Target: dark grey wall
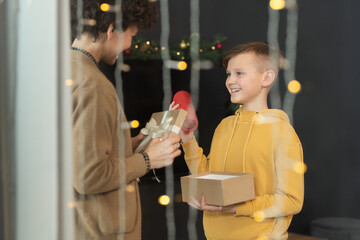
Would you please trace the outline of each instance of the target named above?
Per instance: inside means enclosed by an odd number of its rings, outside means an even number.
[[[290,230],[301,233],[309,233],[311,220],[321,217],[353,217],[360,218],[360,207],[357,203],[360,199],[359,177],[360,167],[359,129],[360,115],[360,107],[358,98],[360,86],[360,67],[358,58],[360,54],[360,31],[358,25],[360,21],[360,1],[354,0],[335,1],[323,0],[300,0],[299,5],[299,21],[296,72],[297,79],[302,83],[303,89],[296,99],[294,114],[294,127],[302,141],[305,161],[308,167],[305,177],[306,191],[304,207],[301,213],[294,217]],[[268,14],[267,5],[268,1],[226,0],[202,0],[200,8],[200,32],[202,37],[209,40],[217,33],[222,33],[228,37],[224,48],[229,48],[243,42],[255,40],[266,41]],[[204,77],[206,73],[202,73],[200,93],[199,118],[200,143],[207,152],[213,131],[218,123],[226,114],[227,94],[223,85],[225,77],[219,69],[217,74]],[[189,13],[189,1],[180,1],[170,0],[171,31],[170,42],[178,41],[184,35],[188,35],[190,31]],[[286,10],[282,10],[280,16],[281,20],[279,38],[281,49],[285,51]],[[152,39],[159,40],[160,32],[159,24],[152,29],[141,32],[140,35]],[[146,194],[141,197],[146,198]]]

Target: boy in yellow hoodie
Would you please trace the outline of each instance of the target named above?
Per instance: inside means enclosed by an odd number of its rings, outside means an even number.
[[[198,145],[192,133],[181,133],[186,163],[193,174],[209,171],[252,173],[254,177],[255,191],[255,199],[250,201],[224,207],[207,205],[204,196],[200,203],[193,198],[188,204],[204,212],[203,222],[206,238],[212,240],[288,239],[287,230],[294,214],[298,213],[302,208],[304,192],[303,168],[303,157],[301,143],[296,133],[290,124],[287,114],[280,110],[268,108],[267,97],[271,87],[276,79],[278,72],[279,60],[282,56],[281,51],[262,42],[250,42],[233,47],[224,58],[224,65],[227,73],[226,86],[231,96],[231,102],[243,104],[235,114],[222,120],[215,131],[211,146],[210,153],[207,157],[203,155],[203,151]],[[170,108],[175,109],[179,106],[172,104]]]

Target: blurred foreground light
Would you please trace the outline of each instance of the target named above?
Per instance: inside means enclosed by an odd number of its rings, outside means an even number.
[[[130,193],[135,191],[135,187],[132,185],[127,185],[126,190],[127,192],[131,192]]]
[[[82,23],[83,25],[94,26],[96,25],[96,20],[94,19],[82,19]]]
[[[134,120],[133,121],[132,120],[130,124],[132,128],[138,128],[139,126],[139,122],[140,121]]]
[[[292,93],[296,94],[300,92],[301,88],[301,84],[296,80],[293,80],[289,82],[288,86],[288,90]]]
[[[67,207],[70,208],[74,208],[75,207],[75,203],[73,202],[68,202]]]
[[[72,79],[69,79],[65,80],[65,85],[68,86],[72,86],[73,84],[73,80]]]
[[[279,10],[284,8],[285,4],[285,0],[270,0],[270,7],[275,10]]]
[[[110,10],[110,5],[106,3],[102,3],[100,6],[100,9],[105,12]]]
[[[130,65],[126,64],[120,64],[119,67],[120,70],[124,72],[129,72],[131,69]]]
[[[296,172],[300,174],[304,174],[307,170],[307,166],[306,164],[302,162],[299,162],[295,164],[294,168],[295,172]]]
[[[187,69],[187,63],[184,61],[180,61],[177,66],[179,70],[181,70],[182,71]]]
[[[163,195],[159,197],[158,200],[159,204],[164,205],[168,205],[170,203],[170,199],[169,196],[165,195]]]
[[[265,215],[263,211],[258,211],[254,213],[254,220],[257,222],[261,222],[265,219]]]

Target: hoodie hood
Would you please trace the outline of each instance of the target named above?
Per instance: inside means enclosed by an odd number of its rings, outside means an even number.
[[[257,124],[266,123],[272,123],[280,120],[288,123],[290,122],[288,116],[284,111],[277,109],[268,109],[259,111],[255,111],[243,110],[242,106],[241,105],[235,113],[236,117],[239,117],[241,122],[245,122],[249,121],[250,122],[255,115],[254,123],[259,123]]]

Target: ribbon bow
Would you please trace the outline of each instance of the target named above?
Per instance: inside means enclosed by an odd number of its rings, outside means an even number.
[[[166,133],[170,131],[171,131],[172,127],[170,124],[173,118],[174,117],[167,117],[163,122],[158,125],[157,125],[156,121],[152,118],[150,120],[146,125],[141,131],[141,133],[152,138],[157,138],[162,136]]]

